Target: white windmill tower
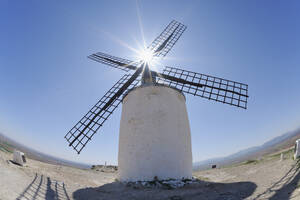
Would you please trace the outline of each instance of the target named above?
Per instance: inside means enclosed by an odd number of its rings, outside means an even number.
[[[162,73],[159,73],[150,69],[148,61],[153,57],[164,57],[174,45],[185,30],[186,26],[174,20],[165,28],[165,29],[151,44],[146,50],[147,54],[141,61],[133,62],[129,60],[108,55],[100,52],[90,55],[89,58],[101,63],[126,71],[135,70],[133,74],[127,74],[122,77],[72,129],[65,136],[67,141],[79,154],[87,143],[113,112],[120,103],[123,102],[120,130],[118,163],[119,169],[119,177],[121,181],[151,180],[155,177],[162,179],[175,178],[173,179],[192,178],[192,162],[191,137],[188,117],[186,107],[184,93],[202,97],[246,109],[248,94],[248,85],[228,80],[171,67],[165,67]],[[139,78],[141,74],[141,82]]]

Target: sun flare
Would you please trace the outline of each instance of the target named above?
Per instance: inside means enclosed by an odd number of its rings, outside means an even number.
[[[150,63],[152,61],[153,57],[153,53],[150,51],[146,49],[144,50],[142,50],[139,54],[139,59],[147,63]]]

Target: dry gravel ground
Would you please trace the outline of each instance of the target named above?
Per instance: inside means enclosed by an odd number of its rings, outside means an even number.
[[[21,199],[27,200],[40,199],[54,200],[63,199],[114,199],[118,200],[127,199],[141,199],[145,200],[150,199],[165,199],[176,200],[187,199],[224,200],[255,199],[274,199],[278,200],[293,199],[300,199],[300,188],[298,184],[300,177],[299,168],[299,164],[290,158],[280,161],[279,156],[271,157],[258,162],[251,162],[236,166],[225,168],[195,172],[194,176],[204,180],[197,184],[185,186],[182,188],[170,190],[164,189],[138,188],[130,187],[115,181],[116,177],[116,173],[109,173],[90,170],[84,170],[63,166],[52,165],[29,159],[27,167],[22,167],[9,162],[12,158],[12,154],[5,153],[0,151],[0,200]]]

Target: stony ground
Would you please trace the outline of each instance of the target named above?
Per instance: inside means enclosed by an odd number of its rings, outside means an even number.
[[[34,199],[66,199],[117,199],[115,200],[130,199],[168,199],[172,200],[189,199],[221,200],[258,199],[274,199],[278,200],[293,199],[300,199],[300,184],[298,184],[300,177],[299,168],[299,164],[288,156],[282,161],[280,161],[280,156],[276,155],[269,156],[259,161],[254,160],[226,168],[195,172],[194,176],[202,180],[200,183],[188,185],[178,189],[170,189],[144,188],[129,186],[115,181],[118,174],[111,172],[104,172],[92,170],[83,170],[70,167],[52,165],[33,160],[28,159],[28,167],[22,167],[11,163],[12,155],[0,151],[0,200],[21,199],[31,200]]]

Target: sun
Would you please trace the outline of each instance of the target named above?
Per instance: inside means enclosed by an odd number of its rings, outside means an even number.
[[[140,48],[137,52],[134,57],[143,63],[147,64],[148,67],[152,70],[153,70],[157,71],[159,67],[161,64],[153,52],[153,51],[150,50],[146,48]]]
[[[141,51],[140,51],[139,55],[139,59],[147,63],[151,63],[151,62],[153,58],[153,54],[150,50],[146,49],[145,49]]]

